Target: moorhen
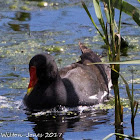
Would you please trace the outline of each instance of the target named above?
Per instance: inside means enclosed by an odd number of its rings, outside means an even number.
[[[55,107],[59,105],[70,107],[75,107],[80,105],[87,106],[103,103],[109,97],[108,78],[107,73],[109,73],[107,69],[107,72],[104,64],[95,64],[89,65],[89,63],[101,62],[99,56],[95,54],[92,50],[86,47],[81,43],[79,43],[80,48],[82,53],[80,61],[67,66],[59,70],[54,59],[54,57],[46,53],[37,54],[31,59],[29,64],[30,80],[27,93],[24,98],[24,103],[29,110],[36,110],[49,109]]]

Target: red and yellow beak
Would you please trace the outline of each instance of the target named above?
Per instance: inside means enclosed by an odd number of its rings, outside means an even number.
[[[27,93],[29,95],[33,89],[38,80],[37,78],[36,71],[36,67],[35,66],[31,66],[29,70],[30,74],[30,81],[28,86]]]

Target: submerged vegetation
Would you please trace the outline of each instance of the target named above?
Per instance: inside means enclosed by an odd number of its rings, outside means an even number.
[[[130,89],[128,84],[124,77],[119,73],[120,69],[120,50],[123,46],[122,42],[121,29],[121,24],[122,12],[124,12],[132,16],[132,17],[137,24],[140,25],[140,19],[139,21],[140,14],[140,10],[139,10],[130,4],[122,0],[116,1],[118,0],[102,0],[103,2],[104,8],[104,12],[106,16],[106,21],[103,17],[101,8],[99,0],[93,0],[93,3],[96,15],[98,19],[101,26],[101,29],[98,28],[91,15],[85,3],[82,0],[82,5],[94,26],[102,38],[105,44],[106,44],[106,48],[108,51],[108,57],[111,68],[111,78],[113,86],[114,91],[115,103],[115,131],[116,139],[120,139],[120,136],[122,136],[121,139],[122,139],[127,136],[121,135],[124,133],[123,130],[123,106],[120,99],[119,85],[118,81],[119,77],[120,76],[125,84],[126,88],[126,90],[130,104],[131,110],[131,118],[132,132],[132,136],[134,136],[134,121],[138,108],[138,102],[134,100],[133,87],[133,82],[132,83],[132,94],[130,93]],[[119,20],[117,26],[115,19],[115,8],[118,8],[120,11]],[[127,138],[128,138],[132,139],[133,138],[128,136]],[[132,82],[133,78],[132,76]]]

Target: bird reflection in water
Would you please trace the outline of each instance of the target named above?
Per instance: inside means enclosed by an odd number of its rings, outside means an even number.
[[[109,120],[109,116],[107,115],[108,111],[106,110],[88,110],[87,112],[87,110],[81,113],[80,111],[75,111],[68,111],[66,112],[58,111],[54,113],[54,112],[45,113],[43,115],[39,115],[35,113],[30,114],[27,115],[28,119],[28,121],[32,122],[34,124],[33,127],[33,131],[35,132],[35,136],[33,136],[33,135],[29,137],[29,140],[37,140],[35,139],[42,140],[47,140],[45,139],[54,140],[64,140],[64,136],[65,132],[72,132],[89,131],[93,131],[98,128],[95,126],[108,122]]]

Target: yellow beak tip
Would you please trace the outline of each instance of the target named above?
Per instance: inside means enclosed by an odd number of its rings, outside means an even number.
[[[29,88],[27,90],[27,95],[29,95],[33,89],[33,87]]]

